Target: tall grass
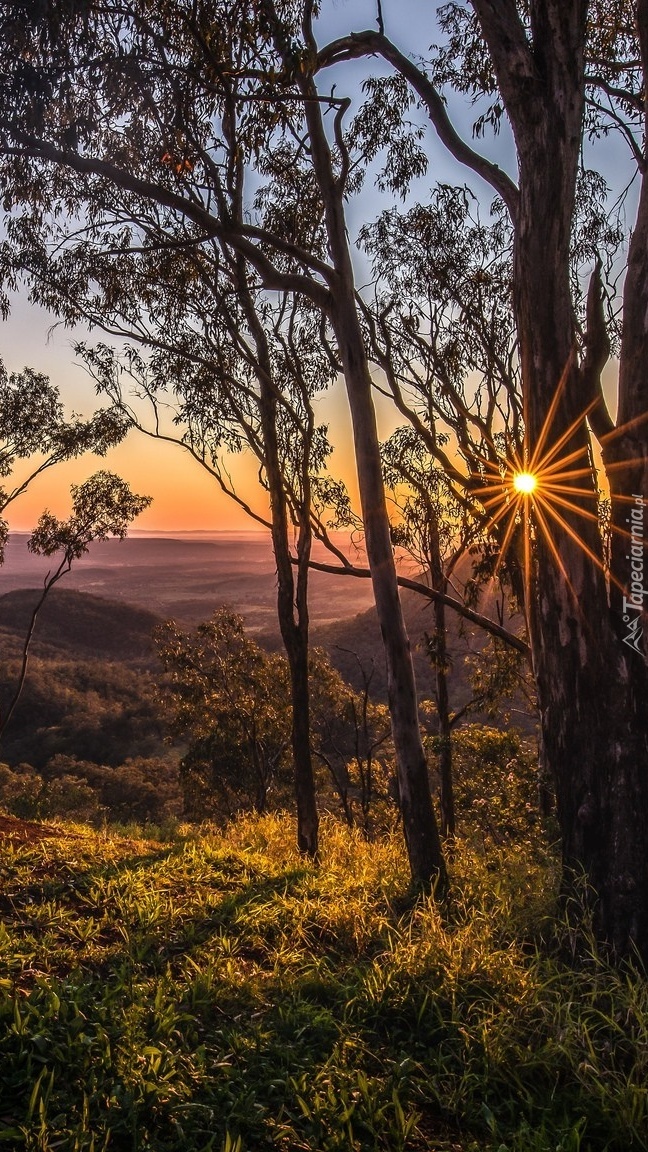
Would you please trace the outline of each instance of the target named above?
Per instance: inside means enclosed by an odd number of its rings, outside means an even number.
[[[646,982],[631,969],[615,973],[596,952],[584,925],[578,934],[556,917],[556,877],[551,858],[523,847],[492,850],[487,857],[459,844],[454,865],[454,897],[446,909],[407,897],[407,871],[399,836],[369,844],[330,819],[323,828],[323,863],[318,869],[295,854],[289,817],[241,820],[224,836],[197,835],[169,845],[99,835],[68,826],[67,837],[1,849],[0,1004],[0,1145],[42,1152],[124,1150],[245,1152],[426,1149],[435,1152],[615,1152],[648,1148],[648,997]]]

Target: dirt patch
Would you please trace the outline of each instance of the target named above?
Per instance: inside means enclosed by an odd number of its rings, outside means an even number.
[[[69,838],[68,834],[56,826],[43,824],[0,814],[0,839],[10,839],[25,843],[35,843],[50,838]]]

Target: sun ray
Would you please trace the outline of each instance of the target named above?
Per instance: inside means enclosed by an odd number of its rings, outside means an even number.
[[[541,473],[545,488],[548,482],[552,483],[556,480],[570,479],[578,479],[584,476],[592,476],[592,469],[590,465],[588,467],[573,469],[567,469],[562,472],[543,469]]]
[[[494,574],[501,568],[518,526],[522,528],[524,579],[527,590],[531,577],[534,525],[537,539],[544,539],[556,565],[578,605],[578,600],[568,576],[555,534],[557,526],[581,549],[583,553],[615,586],[622,587],[617,578],[610,573],[603,557],[603,550],[598,554],[578,530],[578,518],[585,524],[601,527],[600,504],[604,494],[596,491],[596,469],[592,459],[589,432],[583,429],[588,441],[574,448],[573,439],[599,401],[597,397],[591,401],[552,442],[548,442],[573,364],[573,352],[564,368],[532,451],[526,445],[521,451],[507,441],[504,454],[499,461],[493,461],[492,456],[479,457],[482,471],[473,474],[476,485],[474,494],[482,503],[487,519],[483,530],[499,537],[499,554]],[[647,412],[599,439],[602,447],[648,418]],[[630,460],[604,464],[606,475],[626,468],[637,462]],[[628,530],[611,522],[607,528],[616,538],[631,539]],[[635,501],[629,495],[611,494],[611,501],[631,504]],[[582,484],[586,477],[594,483],[592,487]]]
[[[486,532],[491,531],[502,518],[508,514],[510,514],[514,518],[516,514],[516,510],[512,508],[512,505],[507,504],[502,506],[499,512],[494,516],[493,516],[485,527]]]
[[[498,575],[501,567],[505,560],[507,551],[516,526],[517,519],[516,515],[511,515],[500,548],[499,554],[493,574],[494,578]]]
[[[554,542],[549,526],[538,503],[534,501],[534,509],[536,518],[541,529],[546,543],[563,578],[577,603],[578,599],[561,557]]]
[[[528,466],[531,471],[537,471],[538,463],[557,410],[569,373],[573,360],[573,351],[569,356],[562,373],[547,412]]]
[[[582,488],[569,484],[549,484],[542,482],[542,489],[545,494],[552,493],[560,493],[569,494],[575,496],[583,496],[596,501],[596,494],[589,489]],[[575,511],[580,511],[580,505],[573,505]]]
[[[604,574],[608,575],[601,558],[594,553],[571,526],[552,505],[548,500],[542,500],[543,507],[546,511],[562,528],[587,556]],[[610,574],[610,577],[618,588],[622,590],[622,586],[618,580]]]
[[[585,408],[559,437],[553,444],[551,448],[541,459],[541,461],[536,461],[531,470],[538,471],[540,467],[546,468],[559,452],[563,446],[567,443],[582,424],[584,420],[591,411],[595,405],[594,401]],[[574,450],[581,453],[587,451],[587,446]]]
[[[573,463],[580,458],[588,454],[588,447],[584,446],[556,460],[549,466],[545,460],[541,461],[540,465],[544,474],[551,474],[557,469],[564,468]],[[591,472],[591,465],[582,466],[581,471]]]
[[[648,409],[642,413],[598,438],[601,445],[606,444],[634,428],[638,425],[648,420]]]
[[[585,509],[562,496],[556,491],[551,491],[551,502],[557,504],[571,512],[581,516],[591,522],[598,524],[600,523],[599,517],[587,509]],[[548,498],[545,494],[547,490],[543,489],[543,495],[545,495],[545,499],[549,502]]]

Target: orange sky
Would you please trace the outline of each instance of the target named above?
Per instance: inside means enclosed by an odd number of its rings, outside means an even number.
[[[29,490],[7,509],[7,517],[13,530],[31,530],[45,508],[63,519],[70,508],[69,484],[79,483],[99,468],[107,468],[123,476],[136,492],[153,496],[153,504],[138,518],[135,528],[152,531],[239,530],[256,526],[243,511],[220,491],[215,481],[179,447],[151,440],[134,431],[103,459],[88,455],[49,470],[31,484]],[[21,299],[16,301],[10,320],[0,326],[0,352],[8,371],[19,371],[26,365],[47,375],[58,385],[67,409],[88,417],[99,403],[94,393],[94,385],[72,353],[73,334],[59,327],[52,330],[49,316]],[[348,414],[343,389],[338,386],[321,399],[319,419],[330,424],[337,445],[332,470],[346,482],[353,493],[356,489]],[[232,460],[232,473],[241,496],[259,513],[265,513],[264,494],[257,481],[257,468],[251,455],[245,454]],[[395,424],[390,414],[385,414],[386,435]],[[20,480],[30,469],[23,463],[15,472]]]
[[[136,492],[153,496],[153,503],[137,520],[135,528],[148,531],[243,530],[256,527],[240,508],[220,492],[214,480],[179,447],[149,440],[135,431],[103,460],[89,455],[52,469],[37,479],[23,497],[7,510],[7,517],[14,530],[31,530],[45,508],[63,519],[70,508],[69,485],[79,483],[99,468],[108,468],[124,477]],[[88,417],[97,405],[93,384],[72,354],[72,335],[61,328],[50,331],[51,321],[46,314],[19,299],[8,322],[0,325],[0,353],[8,370],[20,370],[26,365],[45,373],[58,385],[67,407]],[[328,424],[335,451],[331,464],[331,472],[345,481],[354,497],[357,491],[347,404],[342,385],[338,385],[319,401],[319,419]],[[258,485],[256,465],[248,454],[233,459],[232,472],[242,497],[260,514],[265,512],[264,494]],[[401,421],[389,403],[377,396],[380,433],[385,438]],[[615,392],[616,365],[610,364],[606,371],[607,393],[611,400]]]

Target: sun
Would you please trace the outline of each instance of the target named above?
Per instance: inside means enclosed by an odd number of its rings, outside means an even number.
[[[542,536],[558,568],[577,601],[555,539],[556,529],[570,537],[611,582],[623,590],[617,578],[610,573],[601,553],[590,547],[575,525],[576,518],[600,527],[599,509],[589,506],[594,493],[591,486],[592,468],[588,443],[570,451],[569,441],[599,401],[595,398],[552,443],[550,439],[551,429],[568,376],[571,361],[568,361],[554,394],[535,445],[524,444],[519,450],[509,448],[505,456],[500,455],[494,443],[490,445],[492,455],[483,458],[481,471],[474,474],[481,487],[479,498],[489,519],[484,528],[487,533],[499,526],[499,568],[519,526],[523,543],[523,566],[525,585],[530,587],[532,548],[532,541]],[[633,425],[648,418],[648,412],[609,433],[605,438],[606,442],[623,434]],[[629,537],[627,530],[615,525],[612,530],[623,537]],[[617,501],[630,502],[630,495],[616,495]],[[624,462],[615,462],[610,468],[621,468]]]
[[[534,492],[538,485],[538,479],[535,474],[527,471],[515,472],[513,478],[513,486],[516,491],[523,495],[529,495]]]

